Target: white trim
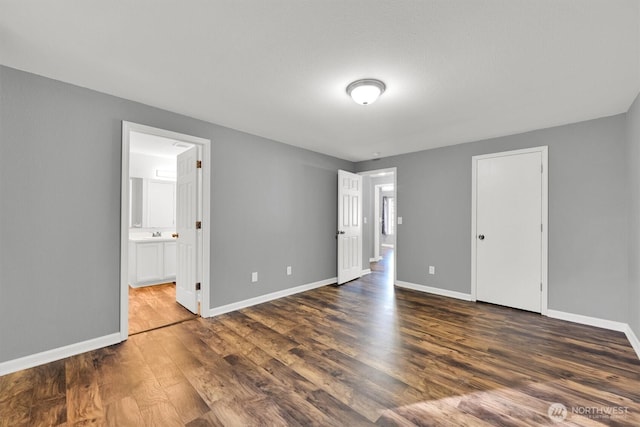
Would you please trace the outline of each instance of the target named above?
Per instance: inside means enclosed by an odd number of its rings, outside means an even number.
[[[548,146],[539,146],[530,148],[482,155],[472,156],[472,172],[471,235],[471,301],[477,301],[476,253],[477,233],[476,227],[477,205],[477,161],[483,159],[539,152],[541,153],[542,169],[541,187],[542,193],[541,221],[543,226],[541,245],[541,279],[542,283],[541,302],[541,315],[548,315],[548,223]]]
[[[59,360],[79,354],[122,342],[120,333],[114,333],[109,335],[104,336],[73,344],[34,354],[0,363],[0,376]]]
[[[374,257],[369,259],[369,262],[372,263],[378,262],[383,259],[382,258],[381,256],[377,257]]]
[[[626,332],[628,325],[625,323],[603,319],[571,313],[549,309],[547,312],[547,316],[551,318],[568,321],[581,324],[622,332]]]
[[[625,331],[624,331],[630,343],[639,359],[640,359],[640,341],[630,326],[627,323],[626,327]]]
[[[337,281],[337,277],[331,278],[308,284],[303,285],[271,293],[226,305],[209,309],[206,317],[212,317],[234,311],[274,300],[302,292],[310,290],[331,284],[335,284]]]
[[[396,281],[395,285],[399,287],[405,288],[427,293],[458,299],[468,301],[472,301],[470,294],[427,286],[408,282],[400,281]]]
[[[363,269],[361,273],[361,276],[367,275],[371,273],[371,269]]]
[[[626,333],[625,334],[631,346],[634,350],[638,358],[640,359],[640,341],[631,328],[629,324],[621,322],[587,316],[549,309],[547,312],[547,316],[551,318],[568,321],[575,323]]]
[[[382,243],[381,246],[384,247],[390,248],[394,248],[394,244]]]
[[[201,147],[202,161],[202,227],[201,234],[202,238],[201,263],[202,272],[201,289],[202,313],[208,313],[210,301],[210,240],[211,226],[210,222],[211,166],[211,140],[126,121],[122,121],[122,151],[121,192],[121,224],[120,299],[120,338],[125,341],[128,337],[128,270],[129,216],[128,212],[129,200],[129,152],[130,144],[129,137],[131,131],[148,134],[195,144]]]

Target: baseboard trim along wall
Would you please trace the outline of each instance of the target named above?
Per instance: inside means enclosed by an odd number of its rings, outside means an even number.
[[[628,324],[627,327],[625,331],[624,331],[631,345],[635,351],[639,359],[640,359],[640,341],[632,329]]]
[[[371,269],[363,269],[361,273],[361,276],[367,275],[371,273]]]
[[[121,342],[121,333],[116,333],[65,346],[0,363],[0,376],[59,360],[79,354],[116,344]]]
[[[628,325],[625,323],[597,318],[581,315],[560,311],[549,309],[547,312],[548,317],[577,323],[621,332],[625,332]]]
[[[639,359],[640,359],[640,341],[631,328],[627,323],[620,322],[580,315],[550,309],[546,312],[548,317],[601,328],[625,333],[626,336]],[[423,285],[400,281],[396,281],[396,286],[409,289],[462,300],[472,301],[471,295],[454,291],[446,290]]]
[[[310,290],[338,282],[336,277],[331,278],[308,284],[303,285],[267,294],[260,296],[210,309],[205,317],[212,317],[263,303],[302,292]]]
[[[471,295],[455,291],[447,290],[408,282],[400,281],[395,281],[396,286],[437,295],[442,296],[468,301],[472,301]]]
[[[626,323],[597,318],[549,309],[547,312],[548,317],[596,327],[625,333],[626,336],[639,359],[640,359],[640,342],[631,327]]]

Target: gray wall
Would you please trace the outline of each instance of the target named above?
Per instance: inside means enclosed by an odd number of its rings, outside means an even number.
[[[398,216],[403,216],[403,225],[398,225],[397,244],[397,268],[398,280],[470,294],[471,239],[471,156],[544,145],[549,147],[549,308],[594,317],[626,322],[628,307],[627,189],[625,131],[626,115],[621,115],[515,135],[386,158],[373,162],[361,162],[356,165],[359,171],[397,166]],[[428,264],[436,266],[436,275],[427,275]]]
[[[629,297],[629,323],[636,336],[640,338],[640,95],[637,96],[627,115],[628,166],[629,180]]]
[[[336,273],[335,241],[338,168],[353,170],[352,163],[268,140],[133,102],[0,66],[0,289],[0,362],[114,333],[119,330],[121,121],[125,120],[212,139],[212,206],[211,303],[213,307],[304,284],[334,277]],[[251,271],[259,271],[259,284],[250,284]],[[293,276],[285,275],[286,265],[293,265]]]

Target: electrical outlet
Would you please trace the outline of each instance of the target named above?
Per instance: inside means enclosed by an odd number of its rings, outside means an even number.
[[[430,275],[434,275],[435,273],[435,266],[429,266],[429,273]]]
[[[291,266],[287,266],[286,270],[286,274],[289,276],[292,275],[292,268]]]
[[[403,218],[401,217],[397,217],[397,223],[398,225],[402,225],[403,223]]]
[[[253,283],[258,282],[258,272],[252,272],[251,278],[251,282]]]

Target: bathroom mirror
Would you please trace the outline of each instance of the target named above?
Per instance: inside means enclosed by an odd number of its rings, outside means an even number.
[[[130,207],[129,226],[132,228],[141,228],[142,226],[143,212],[142,214],[143,206],[143,178],[130,178]]]
[[[168,228],[175,227],[175,207],[176,187],[175,182],[169,181],[138,178],[130,178],[130,228]]]

